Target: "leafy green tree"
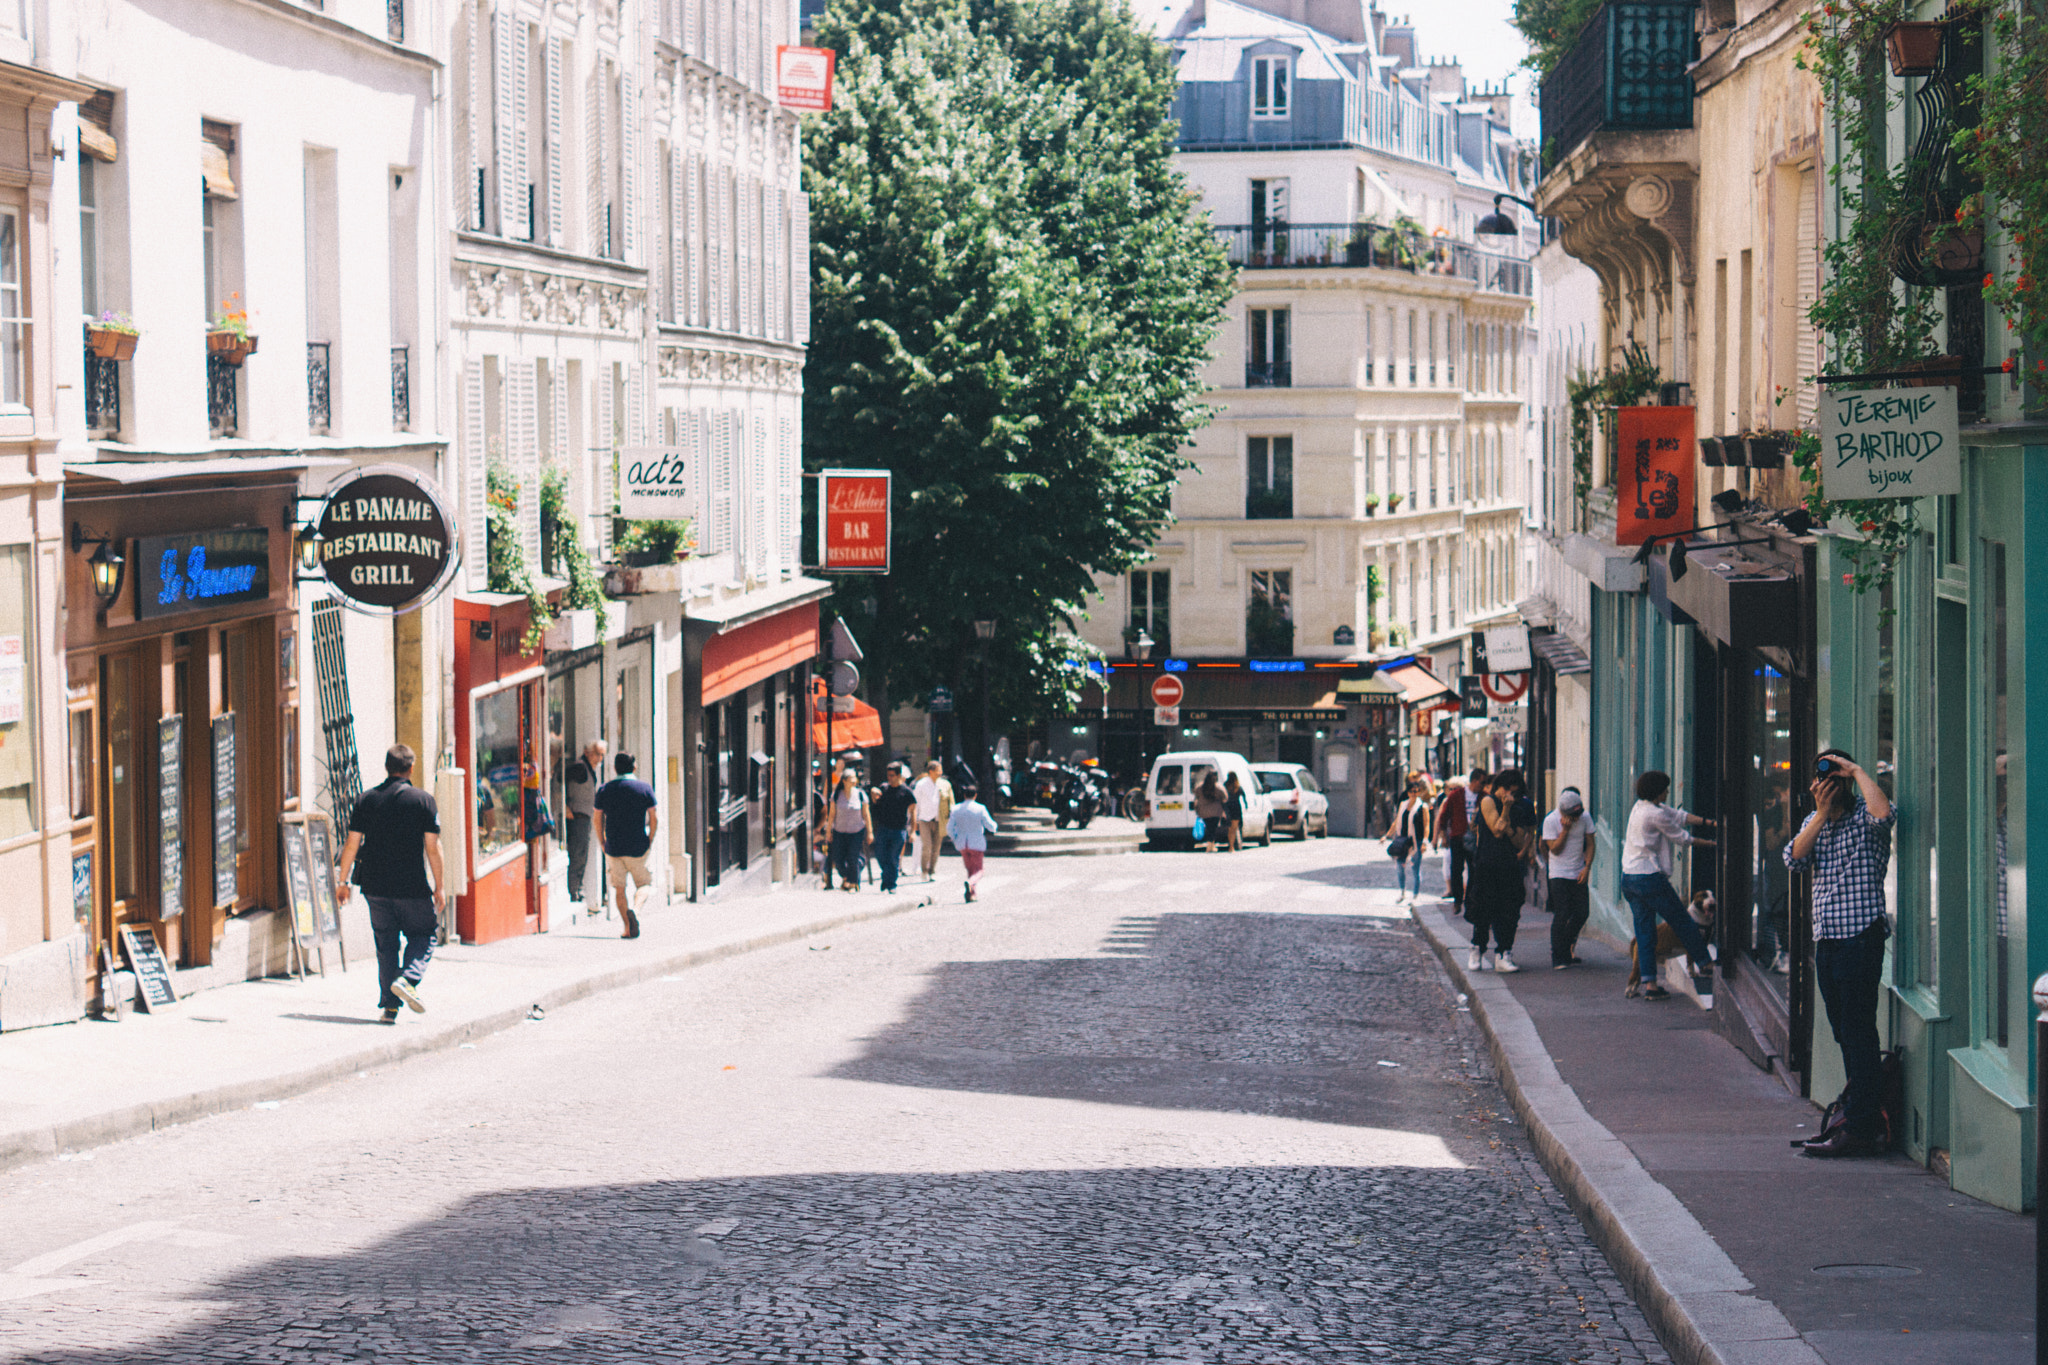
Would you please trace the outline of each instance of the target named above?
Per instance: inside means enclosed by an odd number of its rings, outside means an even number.
[[[894,572],[841,583],[840,604],[867,652],[866,676],[878,707],[946,684],[973,691],[976,618],[1000,622],[989,656],[995,719],[1012,722],[1078,698],[1086,665],[1063,630],[1081,613],[1097,573],[1120,574],[1139,560],[1168,514],[1187,439],[1206,418],[1200,372],[1230,290],[1230,268],[1171,163],[1175,79],[1165,53],[1114,0],[914,0],[890,8],[838,0],[819,23],[819,42],[839,52],[837,108],[806,129],[807,179],[812,197],[813,327],[806,379],[806,465],[893,469]],[[978,721],[978,698],[961,696],[963,720]]]
[[[1513,12],[1513,23],[1530,44],[1531,50],[1526,62],[1539,76],[1547,75],[1573,47],[1579,35],[1601,6],[1602,0],[1516,0]]]

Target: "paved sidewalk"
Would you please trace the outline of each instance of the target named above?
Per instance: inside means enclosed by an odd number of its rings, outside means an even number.
[[[587,995],[652,979],[687,967],[919,907],[949,883],[905,882],[899,894],[825,892],[814,883],[731,901],[694,904],[681,900],[643,913],[640,939],[623,941],[617,920],[589,919],[554,932],[479,946],[439,946],[425,980],[426,1014],[403,1012],[394,1027],[378,1023],[376,965],[368,955],[323,978],[255,980],[198,993],[157,1015],[134,1013],[120,1023],[89,1021],[0,1035],[0,1169],[125,1138],[145,1131],[300,1093],[334,1080],[520,1025],[537,1005],[544,1012]]]
[[[1801,1156],[1787,1140],[1817,1127],[1818,1110],[1754,1066],[1711,1028],[1707,1015],[1682,997],[1655,1003],[1623,998],[1627,961],[1613,946],[1581,940],[1582,966],[1558,973],[1548,967],[1548,915],[1527,915],[1520,930],[1524,971],[1510,976],[1465,970],[1470,931],[1449,903],[1424,902],[1414,913],[1487,1031],[1502,1080],[1541,1157],[1677,1361],[1754,1365],[2026,1365],[2034,1360],[2034,1221],[1974,1201],[1906,1158],[1818,1161]]]

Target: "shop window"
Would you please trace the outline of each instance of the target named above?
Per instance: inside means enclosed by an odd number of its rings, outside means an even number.
[[[1169,570],[1140,570],[1130,574],[1130,604],[1128,640],[1135,642],[1142,633],[1153,641],[1153,658],[1171,655],[1171,578]]]
[[[95,772],[92,710],[89,704],[72,710],[69,717],[69,768],[71,817],[75,822],[92,819],[95,812],[94,776]]]
[[[1292,656],[1294,627],[1291,618],[1291,570],[1254,570],[1249,573],[1250,586],[1245,616],[1246,650],[1248,655],[1272,657]]]
[[[520,691],[514,687],[477,699],[473,738],[478,855],[480,861],[522,843],[521,804]]]
[[[1293,515],[1292,490],[1292,437],[1250,437],[1247,442],[1246,519],[1290,519]]]
[[[0,208],[0,403],[17,406],[25,402],[25,349],[29,319],[23,313],[23,292],[20,265],[20,218],[17,210]]]
[[[28,546],[0,547],[0,840],[32,832],[37,824],[34,787],[35,715],[26,662],[35,650],[29,630],[32,609]]]
[[[1792,691],[1791,681],[1774,668],[1763,666],[1752,671],[1753,752],[1751,801],[1753,865],[1751,883],[1749,946],[1752,957],[1776,990],[1783,993],[1790,960],[1789,915],[1789,871],[1784,860],[1784,847],[1796,833],[1800,821],[1794,810],[1795,785],[1793,772]]]
[[[2010,734],[2009,702],[2011,697],[2007,549],[2003,543],[1984,541],[1985,590],[1989,608],[1985,622],[1986,716],[1990,732],[1991,809],[1994,822],[1991,843],[1991,975],[1989,985],[1990,1025],[1998,1047],[2010,1045],[2012,991],[2009,922],[2013,870],[2009,839],[2011,824],[2010,798],[2018,791],[2009,774]]]
[[[1876,742],[1871,775],[1895,806],[1900,798],[1896,769],[1896,627],[1895,612],[1896,592],[1893,576],[1887,576],[1879,586],[1877,643]],[[1898,890],[1900,858],[1895,854],[1887,863],[1884,886],[1887,914],[1896,929],[1898,918]],[[1924,805],[1918,817],[1925,819]]]

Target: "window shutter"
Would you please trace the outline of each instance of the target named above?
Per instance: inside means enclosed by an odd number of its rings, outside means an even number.
[[[778,461],[781,485],[780,521],[778,528],[781,566],[796,570],[800,564],[801,458],[796,439],[794,419],[786,415],[780,421],[780,445]]]
[[[484,223],[485,203],[481,186],[484,159],[483,143],[485,115],[483,91],[484,45],[479,9],[481,0],[472,0],[465,7],[468,74],[467,153],[466,175],[457,195],[457,208],[464,230],[481,231]]]
[[[710,327],[722,331],[733,331],[732,304],[732,226],[733,167],[722,164],[718,169],[713,198],[715,221],[711,234],[712,259],[714,263],[713,293]]]
[[[755,315],[755,245],[757,240],[753,220],[756,202],[755,177],[741,172],[736,177],[737,201],[737,219],[734,233],[738,275],[738,305],[735,329],[743,334],[754,335],[757,331]]]
[[[562,247],[565,224],[562,210],[564,153],[562,142],[565,122],[563,104],[566,57],[563,38],[550,38],[546,45],[546,123],[547,151],[546,178],[547,218],[545,233],[548,244],[558,249]]]
[[[542,567],[539,509],[540,478],[537,433],[536,372],[531,361],[511,360],[506,374],[508,462],[519,485],[518,517],[521,545],[529,570],[538,575]]]
[[[605,60],[597,59],[589,78],[586,105],[586,139],[582,152],[586,161],[587,238],[584,244],[585,254],[596,256],[602,253],[604,246],[604,176],[605,160],[603,155],[606,95]]]
[[[689,471],[692,513],[698,552],[707,554],[712,553],[712,498],[714,486],[708,416],[700,412],[686,412],[682,418],[685,428],[683,435]]]
[[[486,498],[487,493],[484,400],[484,367],[481,358],[467,358],[462,365],[462,435],[463,503],[468,580],[472,590],[481,591],[488,587],[488,564]]]
[[[1800,376],[1822,373],[1824,367],[1817,333],[1810,316],[1815,301],[1820,270],[1818,173],[1807,169],[1798,176],[1796,192],[1799,196],[1796,245],[1797,299],[1795,330],[1795,352]],[[1817,385],[1803,378],[1796,387],[1796,406],[1801,427],[1811,431],[1818,421]]]
[[[551,448],[564,467],[572,470],[576,467],[571,455],[569,413],[569,373],[567,360],[558,359],[552,362],[551,388],[554,396],[551,406]],[[574,507],[576,490],[572,489],[570,503]],[[578,527],[579,539],[584,535],[584,528]]]
[[[779,521],[779,461],[768,440],[769,428],[766,416],[758,413],[753,416],[753,470],[748,484],[751,522],[751,561],[757,571],[765,572],[771,567],[775,554],[770,531]]]
[[[720,412],[714,417],[712,461],[712,553],[728,553],[734,549],[734,522],[733,495],[734,475],[733,424],[730,412]]]
[[[500,236],[514,236],[521,218],[518,202],[520,192],[518,148],[523,141],[523,123],[517,116],[524,97],[517,77],[524,62],[519,58],[521,21],[509,3],[497,9],[493,16],[495,42],[493,76],[495,135],[493,152],[497,194],[497,231]]]
[[[672,147],[670,154],[670,190],[669,203],[670,221],[664,226],[670,241],[671,276],[668,282],[670,293],[670,315],[677,323],[686,323],[689,319],[685,311],[686,297],[684,278],[687,273],[686,216],[687,197],[685,156],[679,147]]]
[[[695,56],[698,51],[698,24],[700,0],[678,0],[680,12],[680,30],[678,45],[685,54]]]
[[[766,311],[762,333],[771,339],[785,340],[786,334],[783,306],[783,287],[786,265],[781,254],[783,193],[779,186],[769,186],[765,196],[761,253],[764,272],[763,298]]]
[[[797,344],[807,344],[810,339],[810,316],[811,306],[809,273],[810,221],[808,195],[799,192],[792,194],[791,227],[789,249],[791,290],[792,338]]]
[[[702,272],[704,261],[702,217],[703,213],[702,156],[692,150],[688,153],[685,180],[686,197],[683,221],[686,263],[684,267],[686,311],[683,316],[690,326],[703,326]]]
[[[618,211],[623,218],[622,249],[621,260],[639,265],[640,210],[639,179],[640,148],[637,83],[630,79],[621,79],[622,115],[619,155],[621,162],[621,204]]]
[[[626,445],[639,446],[648,444],[645,422],[646,407],[645,394],[645,372],[641,365],[636,361],[630,363],[627,370],[627,400]]]

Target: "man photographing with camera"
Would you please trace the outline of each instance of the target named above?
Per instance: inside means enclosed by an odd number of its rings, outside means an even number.
[[[1816,978],[1848,1080],[1843,1123],[1803,1146],[1804,1154],[1816,1157],[1872,1156],[1882,1151],[1882,1067],[1877,1021],[1885,943],[1890,931],[1883,890],[1897,811],[1875,780],[1842,750],[1830,748],[1818,757],[1811,788],[1816,808],[1784,851],[1786,866],[1795,871],[1811,869]]]

